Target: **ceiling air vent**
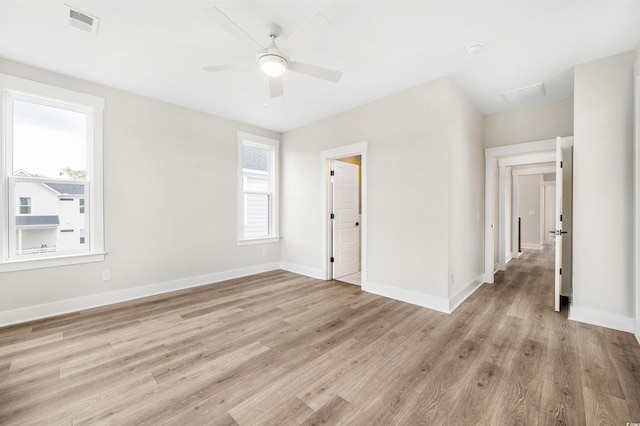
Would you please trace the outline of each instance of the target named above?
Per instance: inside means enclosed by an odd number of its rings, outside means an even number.
[[[534,99],[540,98],[546,95],[546,90],[543,83],[540,83],[533,85],[509,91],[502,93],[501,95],[506,103],[516,103]]]
[[[70,26],[83,31],[96,35],[98,27],[99,22],[99,18],[80,11],[68,5],[65,5],[66,9],[68,22]]]

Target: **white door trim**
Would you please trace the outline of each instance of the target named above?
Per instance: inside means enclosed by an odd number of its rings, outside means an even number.
[[[330,209],[331,205],[330,194],[330,179],[331,161],[336,159],[359,155],[361,156],[361,174],[362,178],[361,189],[361,198],[362,206],[360,227],[361,237],[360,255],[361,257],[361,288],[366,291],[367,277],[367,229],[368,225],[367,214],[367,159],[368,141],[348,145],[322,151],[321,154],[321,170],[322,174],[321,179],[322,184],[321,191],[321,196],[322,234],[324,237],[322,240],[322,257],[321,262],[323,274],[323,279],[327,280],[331,278],[331,266],[330,262],[331,252],[331,244]]]
[[[498,166],[498,160],[501,158],[526,154],[555,151],[555,139],[549,139],[538,141],[504,146],[485,149],[485,205],[484,246],[484,266],[483,281],[486,283],[494,283],[494,250],[495,246],[494,233],[494,226],[498,226],[498,238],[502,238],[504,224],[494,224],[494,204],[495,196],[494,192],[495,176],[495,172]],[[497,206],[502,210],[505,206]]]

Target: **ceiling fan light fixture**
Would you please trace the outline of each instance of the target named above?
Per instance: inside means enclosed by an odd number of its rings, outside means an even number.
[[[278,55],[270,54],[261,56],[258,60],[259,66],[263,73],[270,77],[278,77],[282,76],[285,72],[287,68],[288,63],[284,57]]]

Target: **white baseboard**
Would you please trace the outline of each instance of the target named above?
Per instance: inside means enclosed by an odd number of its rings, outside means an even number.
[[[226,271],[169,281],[105,293],[98,294],[33,306],[0,312],[0,326],[5,326],[92,308],[155,295],[169,292],[223,281],[269,271],[280,269],[280,263],[270,263]]]
[[[581,322],[627,332],[633,333],[634,329],[634,318],[618,315],[610,312],[602,311],[590,308],[571,305],[569,308],[569,312],[568,319],[575,321]]]
[[[431,309],[445,313],[450,313],[449,308],[449,301],[445,298],[419,293],[414,291],[391,286],[384,284],[369,281],[363,285],[362,290],[371,293],[412,304]]]
[[[542,244],[538,244],[522,243],[521,246],[522,248],[529,249],[541,250],[543,249],[543,245]]]
[[[317,269],[295,264],[285,262],[281,262],[280,268],[287,271],[317,279],[326,280],[327,278],[321,269]]]
[[[454,295],[450,298],[449,303],[449,312],[450,314],[483,284],[482,275],[480,274],[474,278],[474,279],[461,289]]]

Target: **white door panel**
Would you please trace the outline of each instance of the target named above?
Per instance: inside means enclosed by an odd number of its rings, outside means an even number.
[[[560,295],[570,297],[572,292],[571,286],[572,262],[572,238],[571,234],[572,224],[572,155],[573,139],[569,137],[562,138],[558,137],[556,141],[556,184],[555,188],[556,196],[555,253],[555,285],[554,306],[556,311],[560,311]]]
[[[333,187],[333,209],[334,213],[333,228],[333,278],[338,278],[358,272],[360,268],[358,228],[359,178],[359,165],[338,161],[332,161],[332,167],[334,172]]]
[[[560,136],[556,140],[556,222],[555,231],[556,235],[555,240],[555,255],[554,306],[555,311],[560,312],[560,297],[562,278],[561,274],[562,268],[562,259],[563,261],[562,250],[563,237],[562,230],[562,221],[561,221],[563,209],[562,210],[563,192],[563,171],[562,167],[563,163],[563,155]]]

